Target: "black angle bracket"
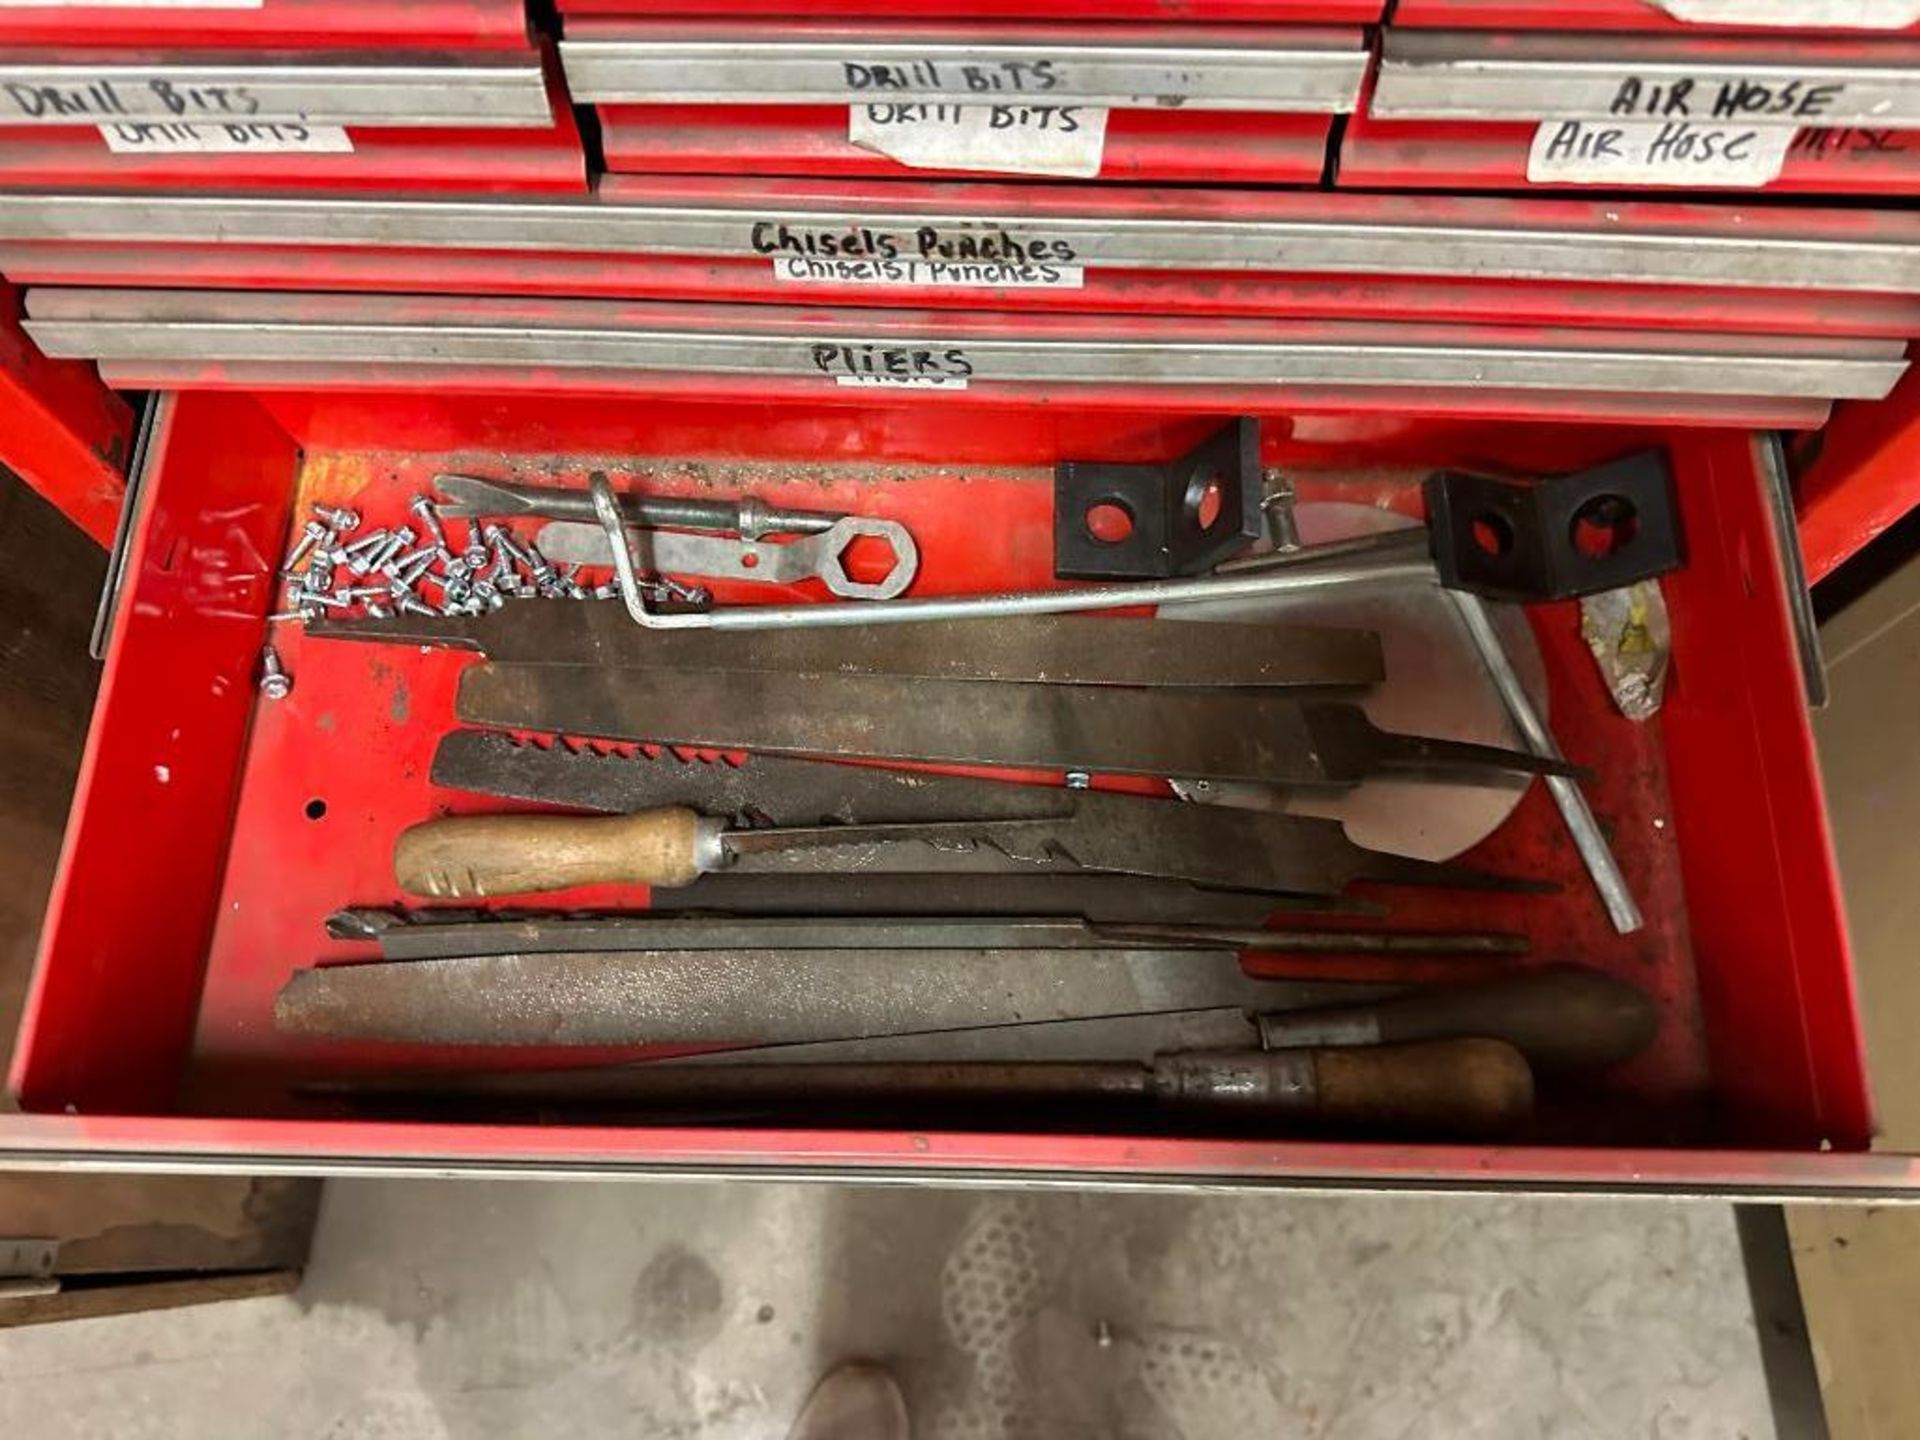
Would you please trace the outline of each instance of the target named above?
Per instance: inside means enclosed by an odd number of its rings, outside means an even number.
[[[1055,518],[1055,574],[1062,579],[1152,579],[1201,574],[1244,549],[1263,534],[1260,506],[1263,495],[1258,422],[1243,417],[1232,422],[1184,456],[1166,464],[1124,464],[1066,461],[1056,467]]]
[[[1433,555],[1443,584],[1489,597],[1527,602],[1566,599],[1618,588],[1674,570],[1684,563],[1684,546],[1666,452],[1652,448],[1572,475],[1522,483],[1445,470],[1428,477],[1425,488]]]

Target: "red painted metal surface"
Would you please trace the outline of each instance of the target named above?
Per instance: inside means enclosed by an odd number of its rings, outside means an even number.
[[[849,141],[847,106],[600,106],[603,147],[608,168],[616,172],[816,176],[914,176],[985,173],[912,167]],[[1310,185],[1319,184],[1328,163],[1332,116],[1295,114],[1234,114],[1156,110],[1110,111],[1100,180]]]
[[[1365,24],[1380,20],[1386,0],[917,0],[911,10],[918,19],[1041,19],[1071,21],[1266,22]],[[903,10],[897,0],[560,0],[557,7],[563,19],[588,17],[655,18],[663,15],[744,16],[821,19],[874,17],[897,21]]]
[[[0,128],[0,187],[56,189],[193,189],[206,186],[262,192],[328,190],[386,193],[473,195],[526,193],[581,194],[589,189],[585,156],[570,109],[561,106],[553,129],[349,129],[352,153],[247,152],[238,154],[113,152],[97,129]]]
[[[268,0],[254,8],[189,5],[64,4],[53,7],[0,8],[0,46],[74,46],[157,45],[236,49],[426,47],[517,49],[529,44],[525,0]]]
[[[1359,113],[1349,119],[1341,140],[1337,162],[1337,184],[1359,188],[1552,190],[1631,189],[1616,182],[1603,186],[1528,180],[1528,160],[1537,125],[1526,123],[1387,120]],[[1696,181],[1684,187],[1639,187],[1654,192],[1726,190],[1732,193],[1772,192],[1872,196],[1920,194],[1920,132],[1848,127],[1803,130],[1796,136],[1779,177],[1763,186],[1718,186]]]
[[[1246,316],[1640,329],[1712,330],[1730,334],[1802,334],[1903,339],[1920,333],[1920,298],[1816,292],[1618,286],[1494,280],[1090,270],[1079,289],[1013,289],[993,286],[920,289],[777,281],[768,258],[720,259],[470,251],[335,249],[269,246],[146,246],[52,242],[0,242],[0,271],[23,284],[207,289],[216,288],[434,294],[561,296],[786,304],[802,299],[836,306],[887,307],[905,298],[934,309],[1011,308],[1031,312]]]
[[[1849,404],[1838,407],[1831,423],[1818,437],[1816,455],[1797,485],[1802,545],[1810,581],[1820,581],[1920,504],[1920,384],[1910,374],[1887,400],[1871,406]]]
[[[1920,32],[1920,23],[1890,32],[1848,27],[1722,23],[1709,24],[1678,19],[1654,0],[1562,0],[1545,7],[1532,0],[1397,0],[1392,23],[1405,28],[1546,30],[1563,31],[1677,31],[1695,34],[1716,32],[1782,36],[1799,32],[1853,37]]]
[[[316,957],[354,954],[323,939],[319,921],[336,905],[394,899],[383,856],[397,828],[443,809],[487,809],[485,802],[433,790],[424,776],[462,658],[273,635],[297,680],[288,702],[256,704],[250,683],[281,547],[296,504],[345,500],[382,523],[443,466],[534,472],[570,483],[610,456],[680,456],[750,464],[767,500],[843,503],[904,519],[921,538],[924,594],[1050,582],[1050,465],[1066,455],[1138,459],[1174,454],[1217,421],[1142,407],[1126,413],[1059,404],[1003,412],[864,396],[851,403],[692,403],[652,394],[619,406],[565,396],[466,398],[440,389],[383,395],[183,395],[164,428],[12,1082],[32,1115],[0,1118],[0,1151],[95,1160],[264,1156],[315,1167],[354,1164],[968,1171],[1308,1183],[1819,1189],[1920,1185],[1912,1157],[1863,1155],[1869,1118],[1846,950],[1786,614],[1744,435],[1670,432],[1690,541],[1690,567],[1668,583],[1676,635],[1676,684],[1659,721],[1637,728],[1611,711],[1564,604],[1537,613],[1564,748],[1598,767],[1594,800],[1653,923],[1634,938],[1612,934],[1544,797],[1536,792],[1473,859],[1563,881],[1553,897],[1393,893],[1397,924],[1515,925],[1534,935],[1536,959],[1581,958],[1646,985],[1668,1020],[1657,1048],[1588,1095],[1553,1102],[1561,1149],[1432,1147],[1134,1137],[375,1125],[331,1118],[287,1096],[293,1078],[429,1058],[384,1047],[320,1047],[275,1036],[267,1009],[285,975]],[[1430,464],[1574,467],[1657,439],[1648,429],[1304,415],[1273,411],[1263,460],[1299,475],[1303,495],[1402,504]],[[556,904],[644,899],[644,892],[575,892]]]
[[[46,359],[18,327],[19,301],[12,287],[0,281],[0,461],[103,546],[112,543],[123,495],[132,421],[130,408],[103,385],[91,365]]]

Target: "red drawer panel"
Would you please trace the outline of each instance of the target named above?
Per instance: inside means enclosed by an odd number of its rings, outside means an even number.
[[[263,49],[278,47],[353,48],[429,46],[456,48],[524,48],[529,40],[524,0],[262,0],[252,7],[177,4],[137,6],[83,3],[0,8],[0,46],[161,45]]]
[[[922,169],[850,142],[846,106],[603,106],[599,109],[606,166],[615,172],[820,176],[907,176],[987,174],[992,172]],[[1328,164],[1333,117],[1324,115],[1115,110],[1109,114],[1100,180],[1318,185]]]
[[[1777,35],[1785,31],[1855,35],[1920,31],[1920,7],[1903,0],[1822,0],[1799,8],[1769,0],[1563,0],[1549,7],[1525,0],[1400,0],[1394,9],[1393,24],[1411,28],[1484,28],[1526,30],[1726,31]]]
[[[1565,149],[1584,142],[1605,144],[1606,122],[1547,121],[1532,123],[1404,121],[1352,116],[1341,139],[1336,183],[1355,188],[1440,189],[1629,189],[1791,193],[1870,196],[1920,194],[1920,130],[1804,129],[1794,136],[1777,177],[1759,185],[1733,183],[1710,164],[1671,166],[1671,185],[1636,185],[1621,179],[1585,181],[1529,178],[1529,162],[1539,131],[1565,135]]]
[[[118,522],[132,429],[132,415],[126,403],[107,389],[90,366],[46,358],[19,327],[20,296],[10,284],[0,280],[0,464],[26,482],[104,547],[112,542]]]
[[[1288,466],[1306,497],[1399,501],[1432,464],[1575,467],[1661,439],[1671,447],[1692,551],[1688,567],[1665,582],[1675,624],[1676,678],[1660,720],[1638,729],[1610,709],[1566,606],[1537,612],[1564,748],[1598,767],[1594,799],[1654,923],[1633,938],[1611,933],[1539,792],[1473,858],[1563,880],[1558,896],[1393,895],[1401,924],[1514,924],[1534,935],[1537,959],[1580,958],[1634,978],[1656,996],[1667,1022],[1660,1045],[1610,1080],[1605,1102],[1563,1115],[1555,1146],[1487,1148],[1155,1137],[408,1125],[342,1121],[286,1093],[295,1079],[406,1062],[408,1053],[299,1045],[275,1035],[267,1015],[277,985],[317,955],[348,953],[324,940],[319,923],[340,902],[390,899],[386,846],[397,829],[445,807],[488,808],[428,786],[425,759],[443,728],[461,656],[314,643],[274,631],[297,685],[286,703],[257,703],[250,681],[290,517],[310,500],[355,503],[380,524],[446,464],[574,480],[609,454],[748,461],[768,501],[830,500],[904,520],[921,540],[925,594],[1028,585],[1046,580],[1052,463],[1069,455],[1137,459],[1176,454],[1231,404],[1188,418],[1157,408],[933,406],[902,398],[706,404],[641,389],[620,405],[548,395],[463,397],[439,387],[378,393],[189,394],[165,414],[12,1085],[31,1114],[0,1118],[0,1150],[128,1160],[165,1149],[178,1167],[258,1154],[324,1169],[378,1163],[552,1169],[702,1166],[1237,1179],[1255,1183],[1448,1183],[1814,1190],[1916,1184],[1912,1158],[1862,1155],[1870,1129],[1843,930],[1786,610],[1745,436],[1627,426],[1348,419],[1269,409],[1263,463]],[[1008,543],[978,546],[983,525]]]

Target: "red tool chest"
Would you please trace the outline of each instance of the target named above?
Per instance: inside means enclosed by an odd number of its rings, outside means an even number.
[[[1338,169],[1343,185],[1425,188],[1663,188],[1883,195],[1912,193],[1920,179],[1920,47],[1912,39],[1421,30],[1394,26],[1384,33],[1380,65],[1368,98],[1343,137]]]
[[[1920,328],[1920,223],[1897,208],[1232,190],[1230,184],[1313,184],[1369,60],[1358,31],[1381,6],[1284,0],[992,0],[923,6],[915,43],[950,25],[1072,50],[1126,25],[1145,50],[1212,28],[1204,49],[1255,56],[1244,108],[1139,104],[1151,90],[1086,90],[1108,115],[1098,166],[1025,184],[949,181],[849,141],[849,104],[808,66],[900,27],[875,1],[569,0],[571,99],[599,106],[608,164],[665,173],[605,176],[590,196],[515,197],[510,147],[476,168],[462,142],[411,135],[352,176],[263,164],[172,195],[198,172],[156,163],[125,193],[96,193],[82,160],[59,161],[60,128],[37,131],[0,214],[0,273],[28,290],[18,355],[118,406],[80,362],[118,391],[160,391],[95,720],[11,1081],[24,1113],[0,1117],[0,1157],[16,1163],[471,1173],[812,1173],[874,1178],[1866,1195],[1920,1188],[1917,1157],[1876,1154],[1845,934],[1785,591],[1751,431],[1832,426],[1821,517],[1858,518],[1833,496],[1873,492],[1886,515],[1883,444],[1904,445],[1920,400],[1905,351]],[[1395,925],[1525,930],[1537,961],[1576,960],[1635,982],[1660,1008],[1661,1038],[1535,1144],[1389,1144],[1203,1134],[906,1131],[367,1122],[292,1089],[298,1082],[473,1056],[292,1038],[273,1027],[273,997],[296,968],[362,953],[322,928],[341,905],[393,903],[392,839],[430,815],[500,808],[427,779],[468,655],[316,640],[273,614],[289,535],[317,502],[393,524],[443,470],[577,487],[597,468],[676,494],[751,492],[772,505],[835,506],[906,523],[924,558],[914,594],[944,595],[1053,585],[1053,467],[1062,460],[1167,461],[1237,414],[1261,419],[1261,465],[1283,469],[1301,495],[1413,511],[1434,468],[1559,474],[1658,444],[1672,457],[1689,563],[1662,581],[1674,626],[1673,674],[1661,715],[1637,726],[1613,708],[1568,603],[1533,607],[1561,748],[1596,771],[1590,797],[1649,923],[1628,937],[1612,929],[1540,786],[1468,862],[1559,882],[1553,894],[1391,891]],[[432,46],[512,52],[505,6],[264,2],[252,15],[291,47]],[[100,44],[217,46],[263,35],[228,14],[98,8]],[[1584,0],[1570,11],[1592,28],[1692,34],[1679,12],[1734,15],[1744,0]],[[1313,105],[1281,109],[1258,58],[1273,32],[1312,56]],[[1401,15],[1453,14],[1447,33],[1522,28],[1514,5],[1402,0]],[[659,95],[620,71],[653,39],[675,82]],[[259,696],[255,668],[270,641],[295,681],[284,701]],[[900,387],[884,362],[893,351],[940,356],[941,373]],[[645,891],[605,888],[558,895],[561,908],[638,906]],[[46,43],[19,10],[0,20],[0,43]],[[725,41],[704,71],[688,44]],[[1387,119],[1352,117],[1359,146]]]
[[[169,402],[157,430],[120,616],[13,1084],[29,1112],[0,1120],[0,1143],[12,1154],[189,1166],[241,1159],[332,1169],[822,1171],[871,1175],[984,1173],[1253,1183],[1508,1185],[1771,1193],[1894,1189],[1920,1180],[1911,1158],[1863,1153],[1870,1126],[1839,906],[1790,630],[1747,437],[1729,431],[1376,418],[1268,410],[1266,462],[1290,466],[1306,494],[1389,500],[1447,461],[1562,467],[1658,440],[1670,445],[1694,553],[1667,585],[1676,636],[1676,682],[1659,721],[1638,729],[1613,713],[1562,606],[1539,615],[1564,748],[1601,766],[1595,799],[1651,921],[1638,936],[1611,932],[1538,792],[1475,859],[1552,874],[1566,884],[1557,896],[1418,895],[1395,906],[1407,923],[1521,924],[1546,958],[1577,957],[1632,977],[1661,1001],[1665,1040],[1621,1077],[1621,1103],[1659,1122],[1623,1141],[1617,1115],[1592,1121],[1577,1144],[1500,1148],[1114,1136],[378,1124],[301,1114],[284,1095],[287,1078],[403,1058],[289,1041],[267,1021],[273,994],[292,968],[330,951],[319,922],[346,898],[373,903],[387,895],[386,842],[400,827],[461,799],[428,786],[426,758],[448,715],[459,655],[309,643],[278,625],[273,636],[300,682],[285,704],[259,703],[250,680],[293,507],[322,499],[387,517],[446,464],[564,480],[613,457],[698,456],[753,465],[771,502],[852,503],[907,521],[921,538],[930,594],[1048,583],[1052,461],[1093,451],[1139,458],[1176,453],[1214,422],[1141,405],[1084,409],[1067,391],[1008,407],[854,394],[709,402],[628,386],[621,399],[478,396],[397,381],[385,394],[347,389],[186,393]]]

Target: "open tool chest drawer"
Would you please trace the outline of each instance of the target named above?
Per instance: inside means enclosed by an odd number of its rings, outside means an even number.
[[[1571,601],[1533,609],[1562,750],[1596,772],[1588,790],[1647,920],[1637,935],[1614,933],[1540,785],[1468,860],[1485,869],[1557,882],[1553,894],[1384,889],[1396,926],[1524,930],[1536,961],[1580,961],[1634,982],[1657,1002],[1662,1026],[1652,1047],[1587,1093],[1562,1097],[1534,1143],[1489,1145],[1024,1130],[1020,1111],[967,1131],[375,1121],[292,1091],[297,1082],[408,1064],[471,1065],[473,1054],[289,1038],[273,1027],[274,995],[296,969],[365,952],[322,929],[340,906],[396,904],[391,848],[401,829],[434,815],[511,807],[432,787],[427,774],[470,654],[319,638],[277,619],[277,568],[312,504],[355,506],[371,524],[395,524],[442,471],[579,487],[594,470],[668,494],[754,495],[773,505],[838,507],[904,522],[921,550],[916,596],[1053,585],[1053,466],[1062,459],[1169,460],[1229,417],[1155,408],[1138,399],[1030,402],[941,395],[755,399],[629,388],[598,394],[472,394],[393,379],[361,390],[195,390],[163,398],[150,448],[125,586],[12,1084],[25,1113],[0,1118],[0,1153],[18,1161],[483,1172],[804,1172],[916,1177],[986,1174],[1096,1183],[1153,1182],[1841,1193],[1908,1188],[1920,1179],[1910,1158],[1866,1153],[1871,1127],[1845,939],[1789,617],[1749,435],[1713,429],[1267,412],[1260,461],[1292,476],[1300,497],[1417,511],[1421,478],[1442,465],[1518,474],[1561,472],[1656,445],[1671,455],[1689,562],[1662,580],[1673,618],[1673,670],[1662,714],[1640,727],[1617,714],[1583,645]],[[256,667],[270,636],[294,686],[283,700],[258,694]],[[602,888],[554,898],[573,909],[640,903],[645,892]]]

